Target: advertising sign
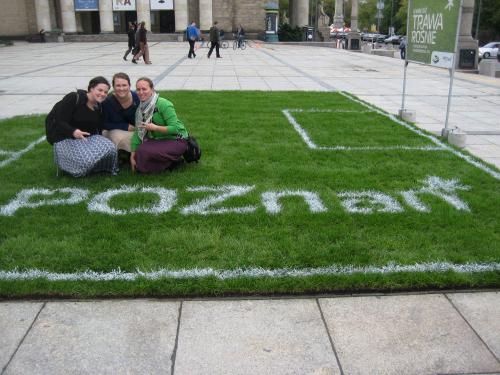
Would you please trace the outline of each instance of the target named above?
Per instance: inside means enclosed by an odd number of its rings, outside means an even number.
[[[160,10],[172,10],[174,9],[173,4],[173,0],[150,0],[150,9],[151,11]]]
[[[75,10],[76,11],[98,11],[99,9],[99,0],[75,0],[74,4]]]
[[[135,11],[136,9],[136,0],[113,0],[113,11]]]
[[[461,0],[410,0],[409,4],[408,13],[407,54],[407,60],[428,65],[445,68],[452,68],[453,64],[456,44],[458,22],[461,6]]]

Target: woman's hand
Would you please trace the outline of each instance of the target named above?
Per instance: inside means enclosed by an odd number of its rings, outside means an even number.
[[[131,168],[132,172],[135,172],[136,170],[136,161],[135,156],[136,152],[131,152],[130,159]]]
[[[141,125],[139,125],[139,128],[143,128],[149,131],[159,131],[159,128],[161,128],[153,123],[141,123]]]
[[[84,137],[90,136],[90,133],[82,131],[78,129],[76,129],[72,134],[73,138],[78,139],[82,139],[86,140],[86,138]]]
[[[167,127],[163,126],[156,125],[153,123],[141,123],[143,124],[139,125],[139,128],[143,128],[149,131],[153,131],[162,133],[166,133],[167,131]]]
[[[128,130],[129,132],[133,132],[135,129],[135,127],[133,125],[129,124],[128,126]]]

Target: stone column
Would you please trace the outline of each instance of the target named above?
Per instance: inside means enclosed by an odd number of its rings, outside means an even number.
[[[463,0],[462,11],[461,22],[459,30],[459,36],[460,40],[473,40],[471,33],[472,33],[472,28],[474,9],[474,0]]]
[[[200,29],[203,30],[208,30],[212,27],[213,23],[212,8],[212,0],[199,0],[200,23]]]
[[[100,33],[113,33],[114,31],[113,13],[112,6],[112,0],[99,0],[99,5],[100,27]]]
[[[291,27],[295,26],[294,17],[294,0],[289,0],[288,15],[289,23]]]
[[[297,26],[301,27],[303,26],[307,26],[309,23],[309,0],[296,0],[297,4]]]
[[[468,69],[476,70],[478,66],[478,42],[472,38],[472,27],[474,11],[474,0],[463,0],[461,22],[459,28],[459,32],[457,53],[456,64],[456,68],[460,69],[460,60],[461,50],[466,55],[470,55],[475,54],[474,67]]]
[[[342,28],[344,25],[343,3],[343,0],[336,0],[335,7],[335,12],[334,16],[333,25],[336,28]]]
[[[35,8],[37,24],[37,30],[39,31],[43,29],[48,32],[52,29],[51,22],[50,13],[49,0],[40,0],[35,2]]]
[[[360,31],[359,30],[358,27],[358,0],[352,0],[351,20],[351,31],[356,32]]]
[[[176,31],[185,31],[186,27],[190,24],[190,20],[188,18],[188,0],[176,0],[174,3],[175,9],[174,7],[175,15],[175,27]]]
[[[299,13],[298,4],[299,0],[295,0],[293,1],[293,5],[294,23],[293,25],[294,27],[299,26],[299,20],[298,11]]]
[[[150,5],[150,1],[148,0],[136,0],[137,17],[137,21],[140,22],[144,21],[145,22],[145,26],[148,31],[151,31],[151,18]]]
[[[61,14],[63,29],[64,33],[77,33],[76,23],[76,19],[74,5],[74,0],[61,0],[60,4],[61,8]]]

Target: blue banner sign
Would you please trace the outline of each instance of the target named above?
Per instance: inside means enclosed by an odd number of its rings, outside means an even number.
[[[76,0],[74,1],[75,11],[98,11],[99,9],[99,0]]]

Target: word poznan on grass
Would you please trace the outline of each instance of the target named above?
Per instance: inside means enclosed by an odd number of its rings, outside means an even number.
[[[88,202],[88,211],[112,215],[123,215],[139,213],[160,214],[171,211],[177,202],[177,190],[160,187],[150,187],[122,186],[121,188],[108,190],[97,194]],[[202,186],[185,188],[187,192],[211,193],[207,197],[199,199],[191,204],[179,208],[180,213],[184,215],[196,214],[201,215],[233,213],[245,214],[255,212],[259,207],[255,205],[232,207],[221,205],[231,198],[244,196],[254,190],[256,186],[240,185],[224,185],[214,187]],[[20,191],[8,204],[0,207],[0,216],[13,216],[19,209],[53,205],[72,205],[81,203],[89,198],[90,193],[87,189],[73,188],[63,188],[55,189],[33,188]],[[457,179],[445,179],[434,176],[428,176],[423,182],[422,187],[395,193],[411,208],[420,212],[430,212],[431,208],[419,198],[423,195],[431,195],[441,199],[456,209],[462,211],[470,211],[468,205],[457,194],[457,190],[469,190],[470,187],[461,185]],[[343,207],[348,213],[369,214],[380,212],[387,213],[397,213],[404,212],[404,208],[397,199],[383,192],[369,190],[367,191],[345,191],[337,193]],[[319,213],[328,211],[318,193],[312,191],[298,190],[281,190],[277,191],[266,191],[261,194],[261,202],[268,214],[277,214],[282,211],[281,198],[296,196],[303,198],[311,213]],[[111,199],[124,194],[155,194],[158,198],[157,202],[147,207],[137,207],[125,210],[111,207]]]

